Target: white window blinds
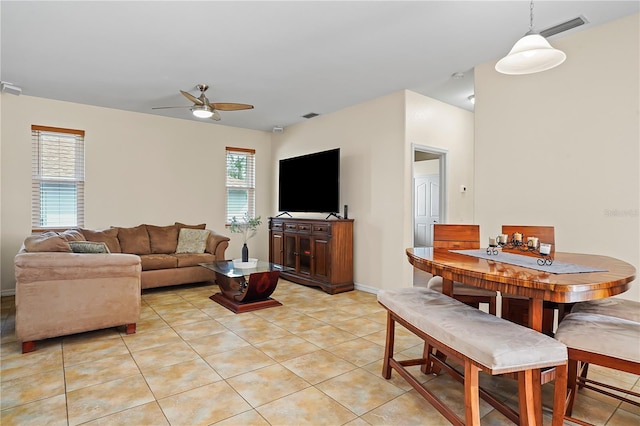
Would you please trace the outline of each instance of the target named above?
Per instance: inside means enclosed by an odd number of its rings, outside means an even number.
[[[255,150],[249,149],[226,147],[226,183],[227,199],[226,222],[229,224],[234,216],[240,220],[246,212],[250,217],[255,217]]]
[[[32,125],[32,229],[53,228],[80,227],[84,226],[84,131]]]

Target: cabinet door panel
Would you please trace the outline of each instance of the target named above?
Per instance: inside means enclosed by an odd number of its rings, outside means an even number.
[[[298,238],[299,258],[299,273],[306,274],[311,274],[311,267],[312,253],[311,238],[299,236]]]
[[[297,259],[296,237],[291,235],[284,235],[284,266],[286,267],[295,269],[297,271],[296,259]]]
[[[317,238],[314,241],[314,247],[313,261],[314,271],[313,269],[314,278],[329,281],[330,269],[330,251],[329,240]]]
[[[283,260],[284,248],[284,244],[283,237],[282,233],[272,233],[271,250],[271,257],[270,262],[275,264],[282,265],[284,264]]]

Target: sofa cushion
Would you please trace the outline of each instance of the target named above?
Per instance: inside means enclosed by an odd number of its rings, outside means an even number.
[[[176,225],[164,226],[145,225],[149,236],[151,253],[154,254],[170,254],[175,253],[177,246],[179,229]]]
[[[145,255],[141,255],[140,257],[143,271],[150,270],[169,269],[173,268],[177,268],[178,264],[177,259],[175,255],[167,254],[149,254]]]
[[[104,230],[97,230],[79,229],[87,241],[105,242],[111,253],[120,253],[122,252],[118,238],[118,228],[111,228]]]
[[[193,229],[197,229],[204,230],[206,227],[206,223],[195,225],[189,225],[178,222],[175,222],[175,227],[176,225],[179,229],[186,228]]]
[[[71,229],[57,234],[59,235],[69,242],[74,241],[86,241],[86,238],[84,236],[79,230],[75,229]]]
[[[127,253],[140,255],[149,254],[151,253],[150,242],[149,236],[145,225],[143,224],[136,227],[130,228],[118,228],[118,238],[122,252]]]
[[[206,263],[215,261],[215,256],[211,254],[207,253],[197,254],[183,254],[174,254],[177,259],[177,264],[178,268],[193,266],[197,266],[199,263]]]
[[[96,254],[103,253],[110,253],[106,243],[102,242],[80,241],[69,241],[68,243],[74,253],[92,253]]]
[[[46,232],[41,234],[27,237],[24,242],[25,251],[30,252],[72,252],[71,248],[66,240],[55,232]]]
[[[204,253],[206,247],[206,243],[210,232],[209,230],[202,230],[186,228],[181,228],[179,235],[176,253]]]

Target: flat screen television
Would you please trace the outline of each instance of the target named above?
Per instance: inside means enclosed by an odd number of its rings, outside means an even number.
[[[283,212],[302,212],[339,213],[340,177],[340,148],[279,160],[279,196],[278,211]]]

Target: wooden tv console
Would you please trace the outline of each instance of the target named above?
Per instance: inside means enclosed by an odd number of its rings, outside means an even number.
[[[353,219],[325,219],[277,218],[271,217],[269,221],[269,262],[286,267],[279,275],[283,278],[301,284],[319,287],[327,293],[332,294],[353,290]]]

